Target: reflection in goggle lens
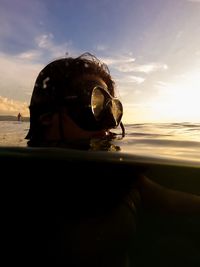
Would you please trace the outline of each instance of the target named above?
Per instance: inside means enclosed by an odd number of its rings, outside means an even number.
[[[120,102],[120,100],[119,102],[116,98],[116,100],[113,100],[112,103],[112,107],[111,107],[114,120],[115,120],[116,125],[118,125],[119,121],[119,117],[120,119],[122,115],[122,106]]]
[[[104,109],[105,99],[104,95],[102,94],[102,90],[98,89],[100,88],[95,88],[92,93],[91,99],[91,103],[92,111],[94,115],[96,120],[98,120],[100,116],[103,109]]]
[[[91,104],[92,112],[96,120],[96,121],[100,121],[106,114],[107,120],[112,120],[113,127],[116,127],[120,122],[122,115],[123,110],[121,102],[116,98],[115,98],[111,95],[105,89],[98,86],[93,89],[91,97]]]

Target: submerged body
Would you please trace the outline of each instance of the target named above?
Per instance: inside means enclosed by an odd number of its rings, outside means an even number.
[[[27,172],[20,171],[20,179],[4,179],[3,186],[6,199],[6,206],[4,219],[5,223],[6,245],[9,241],[9,254],[22,263],[59,264],[65,264],[69,266],[128,266],[135,267],[149,264],[157,267],[173,265],[187,267],[189,262],[192,267],[198,266],[200,262],[199,252],[200,224],[200,212],[191,209],[191,194],[185,194],[185,204],[177,210],[178,203],[183,203],[183,197],[179,198],[176,190],[199,194],[200,186],[199,174],[200,168],[187,165],[177,161],[165,162],[158,158],[138,157],[128,154],[113,152],[81,151],[72,149],[54,148],[7,148],[0,148],[0,157],[3,168],[8,164],[14,167],[6,170],[8,177],[15,177],[19,165],[31,170],[31,177],[27,178]],[[144,206],[144,194],[139,186],[137,176],[141,173],[146,173],[150,178],[163,186],[173,189],[169,199],[169,191],[162,187],[161,196],[157,196],[158,190],[154,190],[155,200],[159,198],[157,205],[149,203],[152,208]],[[174,213],[171,209],[165,212],[170,198]],[[32,168],[33,163],[38,168]],[[147,185],[145,190],[149,191]],[[12,259],[9,255],[8,261]]]

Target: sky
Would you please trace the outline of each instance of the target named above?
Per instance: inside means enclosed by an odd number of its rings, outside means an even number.
[[[42,68],[55,59],[68,56],[78,56],[85,52],[90,52],[107,64],[112,77],[115,82],[117,95],[122,102],[124,108],[123,123],[163,122],[200,122],[200,0],[64,0],[0,0],[0,115],[17,115],[19,111],[25,116],[29,115],[28,109],[34,84],[37,77]]]

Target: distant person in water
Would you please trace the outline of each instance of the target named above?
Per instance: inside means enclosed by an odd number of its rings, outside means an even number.
[[[115,88],[115,84],[106,65],[94,56],[89,53],[85,53],[75,58],[69,57],[56,60],[50,63],[41,70],[36,80],[30,104],[30,129],[27,135],[28,145],[40,147],[45,146],[52,147],[63,146],[63,144],[79,143],[80,140],[103,139],[116,137],[111,131],[119,126],[122,131],[122,138],[125,134],[124,127],[122,123],[123,109],[121,101],[116,97]],[[129,257],[128,252],[128,248],[130,241],[134,236],[137,221],[137,217],[141,210],[151,210],[160,214],[200,214],[200,196],[189,194],[168,189],[152,181],[141,173],[133,173],[133,180],[128,188],[122,195],[113,190],[122,190],[128,186],[126,184],[128,180],[122,177],[122,186],[117,189],[114,185],[110,192],[110,196],[116,193],[119,197],[114,209],[111,208],[109,213],[101,214],[95,214],[85,215],[81,218],[81,213],[70,220],[75,224],[70,228],[66,227],[66,217],[70,211],[64,209],[63,214],[59,214],[63,219],[59,221],[60,225],[57,229],[64,229],[58,232],[60,236],[55,243],[58,249],[53,252],[57,251],[57,263],[62,264],[67,264],[71,258],[70,266],[128,266]],[[104,194],[103,190],[106,190],[106,183],[99,198],[102,198],[102,206],[104,202]],[[81,204],[85,200],[82,198],[76,202]],[[130,173],[124,173],[124,176],[130,177]],[[81,197],[75,191],[76,198]],[[73,232],[73,240],[69,239]],[[109,200],[114,203],[114,198]],[[70,251],[74,255],[69,255]],[[111,205],[107,203],[106,207]],[[91,205],[93,200],[91,197]]]
[[[18,121],[22,121],[22,117],[21,113],[18,113],[17,118]]]

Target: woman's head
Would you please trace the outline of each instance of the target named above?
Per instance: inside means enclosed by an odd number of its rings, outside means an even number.
[[[26,138],[31,140],[32,143],[39,144],[49,140],[52,141],[76,139],[91,138],[96,135],[104,135],[109,129],[117,127],[120,122],[122,115],[122,106],[119,100],[115,98],[114,82],[111,77],[108,67],[93,55],[86,53],[76,58],[64,58],[56,60],[48,64],[39,74],[36,80],[30,103],[30,129]]]

